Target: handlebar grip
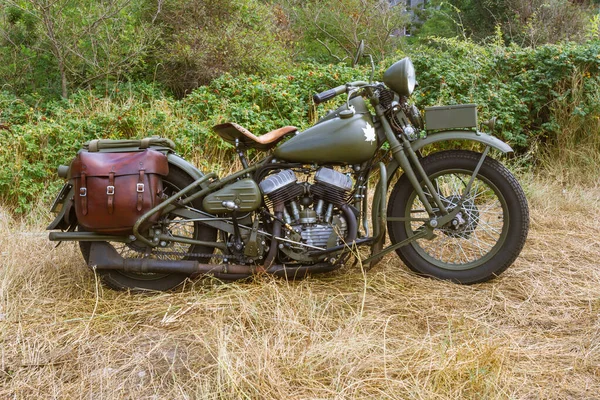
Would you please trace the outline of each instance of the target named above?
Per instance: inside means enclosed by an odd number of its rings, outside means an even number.
[[[319,104],[323,102],[327,101],[338,95],[343,93],[346,92],[346,85],[342,85],[335,88],[327,90],[323,92],[313,95],[313,100],[315,104]]]

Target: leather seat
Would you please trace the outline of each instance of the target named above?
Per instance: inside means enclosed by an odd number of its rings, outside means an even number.
[[[214,126],[212,129],[224,140],[229,143],[235,145],[237,140],[240,145],[246,148],[251,148],[261,150],[268,150],[274,147],[278,142],[282,140],[285,135],[296,132],[298,128],[291,126],[285,126],[257,137],[245,128],[235,123],[229,122]]]

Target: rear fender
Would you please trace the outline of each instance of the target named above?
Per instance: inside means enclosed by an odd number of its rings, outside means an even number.
[[[52,230],[56,229],[67,230],[73,225],[76,220],[73,198],[74,198],[74,185],[68,183],[63,186],[63,188],[56,198],[51,208],[51,212],[58,212],[52,223],[45,229]]]
[[[167,157],[169,164],[176,167],[180,169],[191,177],[195,180],[197,180],[205,175],[200,170],[190,163],[181,157],[173,153],[169,153]],[[202,189],[208,187],[209,182],[205,182],[200,185]]]

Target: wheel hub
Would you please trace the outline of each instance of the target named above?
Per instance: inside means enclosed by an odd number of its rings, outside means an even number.
[[[477,227],[479,222],[480,213],[473,199],[467,199],[462,204],[459,211],[454,219],[440,230],[446,235],[453,238],[458,238],[469,239]],[[460,200],[460,196],[454,195],[447,198],[443,198],[442,200],[447,208],[453,208],[457,206]]]

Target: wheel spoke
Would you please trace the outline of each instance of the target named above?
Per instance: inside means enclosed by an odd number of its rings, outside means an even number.
[[[493,189],[484,181],[476,177],[461,206],[460,214],[463,221],[463,225],[456,229],[449,227],[439,228],[437,237],[431,240],[420,239],[414,244],[430,258],[441,265],[466,266],[484,258],[490,252],[501,237],[504,224],[504,213],[501,201]],[[456,208],[463,195],[470,177],[467,173],[452,172],[440,175],[433,179],[435,190],[444,204],[449,210]],[[426,212],[421,202],[415,195],[409,212],[412,218],[426,214]],[[413,232],[421,226],[413,221],[410,225]],[[425,193],[428,198],[434,197],[426,189]]]

